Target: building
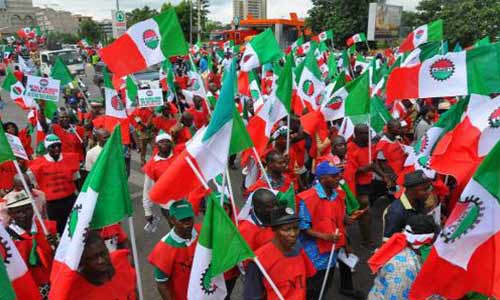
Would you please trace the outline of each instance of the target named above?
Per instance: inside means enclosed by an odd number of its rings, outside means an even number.
[[[37,8],[35,15],[38,24],[43,31],[45,30],[63,33],[77,34],[79,29],[79,20],[73,16],[70,12],[66,11],[57,11],[53,9],[49,8]]]
[[[80,14],[75,14],[74,13],[73,18],[75,18],[79,24],[80,23],[83,21],[91,21],[94,19],[90,16],[84,16]]]
[[[107,38],[112,38],[113,34],[113,29],[112,22],[110,19],[106,19],[104,20],[98,23],[98,24],[103,32],[105,34]]]
[[[27,27],[32,27],[36,26],[35,9],[33,6],[32,0],[0,0],[0,33],[5,34],[13,34],[17,32],[20,28]]]
[[[233,16],[242,19],[246,19],[249,14],[256,19],[267,19],[267,0],[233,0]]]

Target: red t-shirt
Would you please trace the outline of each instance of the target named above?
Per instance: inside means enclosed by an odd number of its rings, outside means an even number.
[[[103,128],[107,130],[112,133],[114,129],[118,124],[120,127],[122,138],[122,142],[125,146],[130,144],[130,136],[129,119],[122,119],[110,116],[103,115],[96,118],[92,121],[94,128]]]
[[[77,133],[67,131],[58,124],[53,124],[52,127],[53,131],[60,139],[62,143],[62,152],[67,153],[73,153],[78,154],[79,161],[82,161],[84,157],[84,150],[82,142],[85,134],[85,129],[79,125],[75,127]]]
[[[131,266],[128,258],[129,252],[128,250],[118,250],[110,253],[111,260],[115,270],[115,274],[110,281],[98,286],[92,284],[78,274],[77,274],[66,299],[104,300],[102,299],[117,300],[136,300],[136,274],[134,268]]]
[[[19,70],[15,70],[13,73],[13,74],[19,82],[22,82],[24,77],[24,73],[23,72]]]
[[[397,141],[393,141],[389,140],[385,135],[377,144],[376,149],[376,157],[378,158],[381,153],[385,159],[390,167],[394,171],[395,175],[399,175],[402,171],[404,169],[404,165],[407,155],[403,150],[403,146]]]
[[[193,122],[194,126],[198,129],[202,127],[207,124],[208,124],[208,113],[207,111],[203,109],[200,111],[193,107],[186,110],[186,112],[189,112],[193,117]]]
[[[79,169],[79,160],[77,154],[64,153],[59,161],[55,162],[47,160],[45,156],[38,157],[29,163],[29,167],[35,176],[35,177],[40,189],[45,193],[47,201],[55,200],[67,197],[75,193],[76,189],[74,182],[74,175]]]
[[[355,191],[355,184],[361,185],[370,184],[373,179],[373,175],[371,171],[365,172],[359,172],[358,169],[366,166],[370,164],[369,157],[369,150],[368,146],[362,148],[352,141],[347,143],[347,153],[344,176],[352,191]],[[372,146],[372,155],[374,155],[374,150],[375,146]]]
[[[174,160],[174,156],[169,157],[171,158],[163,159],[155,161],[154,157],[150,158],[144,166],[143,169],[144,173],[150,178],[154,181],[156,182]]]
[[[302,248],[297,256],[285,256],[272,242],[268,242],[256,251],[255,254],[268,274],[273,280],[276,286],[285,300],[301,300],[306,299],[306,279],[312,277],[316,272],[314,266]],[[266,300],[278,300],[278,297],[273,290],[267,280],[264,279],[263,282],[266,293]]]
[[[241,220],[239,224],[238,228],[241,234],[252,250],[254,251],[258,249],[265,244],[273,239],[274,235],[270,227],[259,226],[247,220]]]
[[[172,128],[177,122],[178,121],[174,118],[166,118],[163,116],[158,116],[153,118],[153,125],[156,129],[158,133],[161,129],[162,130],[166,133],[170,134],[170,132]]]
[[[2,189],[9,190],[13,188],[13,181],[14,177],[17,173],[16,169],[13,162],[11,161],[7,161],[0,164],[0,189]]]

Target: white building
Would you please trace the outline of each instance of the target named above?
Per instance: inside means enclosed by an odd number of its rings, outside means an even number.
[[[106,19],[104,20],[98,23],[98,24],[103,32],[104,33],[105,33],[108,38],[112,38],[113,34],[113,29],[112,22],[110,19]]]
[[[233,16],[242,19],[246,19],[249,14],[256,19],[267,19],[267,0],[233,0]]]
[[[79,19],[74,17],[70,12],[66,11],[57,11],[53,9],[49,8],[37,8],[35,15],[38,24],[42,30],[45,30],[63,33],[77,34],[79,29]]]
[[[0,0],[0,33],[11,34],[17,32],[20,28],[27,27],[32,27],[36,26],[35,12],[35,8],[33,6],[32,0]]]

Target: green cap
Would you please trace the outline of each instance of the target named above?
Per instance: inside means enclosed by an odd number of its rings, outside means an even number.
[[[102,98],[93,98],[89,99],[89,104],[92,106],[96,106],[103,105],[104,102]]]
[[[194,217],[194,212],[191,203],[185,200],[181,200],[173,203],[170,207],[169,212],[170,216],[176,218],[174,219],[180,220],[192,217]]]

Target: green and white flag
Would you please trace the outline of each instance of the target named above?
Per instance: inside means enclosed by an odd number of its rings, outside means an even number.
[[[138,89],[137,85],[131,76],[127,76],[126,81],[126,108],[128,109],[132,109],[136,108],[138,104],[137,101]]]
[[[331,39],[333,39],[333,30],[326,30],[328,31],[321,32],[318,36],[318,40],[321,42]]]
[[[252,38],[250,42],[246,44],[245,52],[243,53],[240,65],[241,71],[248,72],[266,63],[272,62],[277,60],[283,56],[281,49],[271,29],[266,29],[265,31],[259,34]]]
[[[105,95],[105,115],[121,119],[127,118],[127,116],[124,103],[123,102],[118,95],[117,91],[114,88],[108,71],[106,67],[103,70],[104,89]]]
[[[322,74],[319,68],[313,51],[309,51],[306,57],[305,63],[300,78],[297,91],[302,100],[309,103],[313,109],[317,109],[319,106],[320,96],[325,87],[325,85],[321,78]]]
[[[220,204],[220,200],[217,199],[213,193],[208,198],[206,212],[199,238],[197,243],[190,276],[188,291],[188,300],[217,300],[224,299],[226,292],[224,277],[223,273],[229,270],[244,260],[254,258],[254,254]]]
[[[370,108],[369,74],[369,73],[365,72],[360,76],[347,84],[342,88],[338,90],[330,97],[329,101],[326,101],[321,104],[321,112],[325,118],[326,121],[333,121],[344,117],[369,114]]]
[[[254,109],[256,112],[258,108],[264,104],[264,100],[262,96],[257,78],[257,76],[254,71],[249,71],[248,74],[249,85],[250,95],[253,101]]]
[[[358,33],[349,38],[346,43],[349,47],[357,43],[361,42],[365,42],[367,41],[366,36],[364,33]]]
[[[72,83],[74,79],[69,70],[60,57],[56,57],[55,63],[54,64],[51,70],[51,77],[55,79],[60,80],[61,86],[64,86]]]
[[[0,126],[0,164],[5,162],[8,161],[14,161],[15,157],[13,152],[8,141],[7,137],[3,128],[3,126]]]
[[[123,153],[123,146],[121,140],[120,126],[116,126],[94,165],[88,175],[68,218],[67,224],[56,252],[51,277],[52,284],[49,299],[64,299],[71,287],[73,279],[78,276],[78,270],[85,243],[85,234],[90,229],[99,229],[122,221],[124,217],[133,215],[132,204],[129,191]]]

